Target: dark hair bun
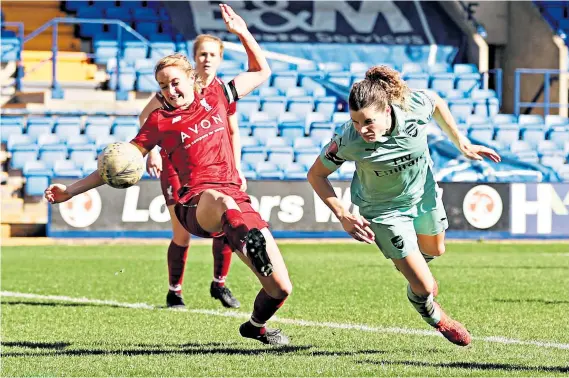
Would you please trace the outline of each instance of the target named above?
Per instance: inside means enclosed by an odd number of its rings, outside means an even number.
[[[371,68],[366,72],[365,77],[366,79],[375,83],[379,83],[383,82],[392,83],[398,81],[399,77],[399,73],[395,70],[385,65],[375,66]]]

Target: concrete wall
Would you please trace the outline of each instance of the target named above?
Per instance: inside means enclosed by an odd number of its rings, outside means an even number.
[[[553,41],[553,32],[532,2],[507,2],[508,12],[507,43],[503,48],[500,65],[504,71],[504,99],[503,112],[514,112],[514,71],[518,68],[530,68],[559,69],[559,51]],[[521,100],[526,102],[531,100],[543,83],[543,75],[522,75]],[[551,102],[558,102],[559,85],[555,83],[551,88]],[[535,107],[532,113],[543,114],[543,110]],[[554,114],[558,114],[555,109]]]

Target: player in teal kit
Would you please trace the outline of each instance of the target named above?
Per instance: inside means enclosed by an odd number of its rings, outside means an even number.
[[[447,316],[435,301],[438,289],[427,263],[445,252],[444,238],[448,223],[441,199],[441,193],[434,179],[427,141],[427,124],[433,117],[467,159],[480,160],[485,156],[498,163],[500,156],[494,151],[486,147],[471,144],[459,131],[447,105],[440,97],[430,91],[410,91],[400,77],[398,72],[384,66],[369,69],[365,79],[355,84],[350,91],[349,102],[351,121],[347,122],[324,149],[309,171],[308,178],[315,191],[340,220],[344,229],[355,239],[369,243],[375,242],[386,257],[390,259],[409,282],[407,294],[409,300],[425,321],[439,331],[450,341],[458,345],[469,345],[471,336],[463,325]],[[356,169],[351,185],[352,202],[359,207],[361,216],[349,213],[336,196],[327,178],[346,161],[355,161]]]

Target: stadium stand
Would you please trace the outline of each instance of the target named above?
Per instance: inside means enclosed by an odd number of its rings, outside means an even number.
[[[261,43],[266,50],[304,59],[310,63],[294,63],[271,58],[272,77],[266,84],[238,103],[242,141],[242,161],[245,177],[259,179],[304,179],[309,167],[337,128],[350,119],[345,104],[346,93],[354,82],[361,79],[369,66],[382,63],[401,70],[410,88],[434,90],[447,100],[460,128],[474,140],[499,149],[509,159],[499,167],[489,163],[473,164],[442,150],[440,130],[429,124],[431,153],[443,180],[494,181],[518,180],[533,181],[568,179],[569,171],[569,119],[558,116],[500,114],[499,94],[484,86],[483,75],[474,64],[460,63],[452,64],[458,50],[450,46],[439,46],[434,61],[430,57],[430,46],[372,45],[352,45],[294,43]],[[65,15],[94,19],[104,18],[122,20],[147,39],[147,43],[123,32],[123,44],[117,41],[117,25],[83,24],[76,27],[77,42],[72,31],[63,31],[68,41],[59,45],[60,49],[74,52],[58,60],[58,81],[93,80],[100,69],[107,73],[104,88],[112,91],[118,89],[148,94],[157,90],[153,69],[156,57],[176,51],[191,55],[192,41],[186,41],[172,29],[168,14],[160,2],[123,1],[117,2],[65,1],[62,7],[67,14],[61,14],[58,2],[52,2],[57,9],[38,22]],[[17,116],[3,115],[2,120],[2,142],[10,156],[8,166],[10,170],[21,171],[26,180],[25,191],[29,196],[40,195],[52,176],[77,177],[89,173],[96,165],[96,155],[110,142],[131,139],[137,132],[138,122],[135,116],[102,116],[82,111],[67,115]],[[228,80],[245,67],[243,54],[228,49],[219,76]],[[2,61],[14,61],[20,45],[18,39],[7,30],[3,32]],[[42,51],[28,51],[27,43],[23,64],[29,68],[49,55],[50,45],[43,44]],[[2,8],[7,17],[21,17],[25,5],[11,4]],[[27,74],[25,79],[49,81],[50,65],[46,65],[45,70]],[[350,180],[356,167],[347,164],[331,177]],[[495,172],[516,170],[516,177]],[[76,51],[77,45],[89,46],[91,50]],[[117,82],[117,65],[121,69]],[[117,52],[123,59],[117,62]]]

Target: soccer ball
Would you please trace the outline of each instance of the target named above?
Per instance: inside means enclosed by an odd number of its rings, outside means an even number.
[[[108,145],[101,153],[98,158],[98,171],[103,181],[110,186],[114,188],[118,188],[122,189],[127,188],[137,183],[142,177],[144,170],[144,160],[142,154],[138,148],[132,144],[127,142],[119,142]]]

